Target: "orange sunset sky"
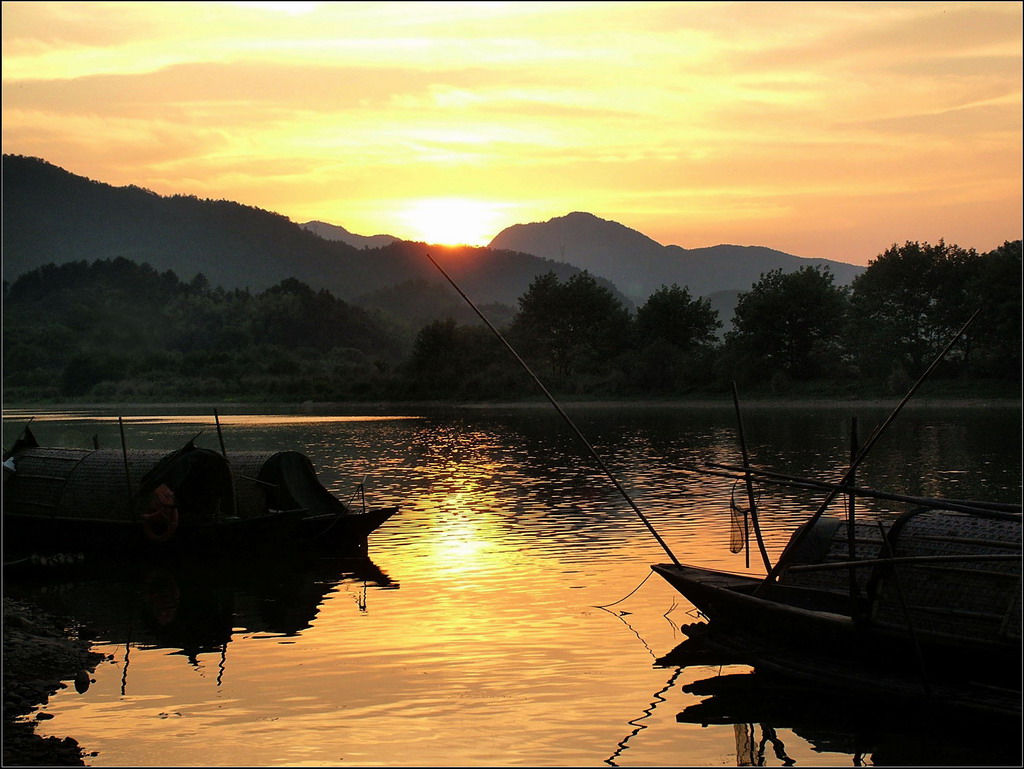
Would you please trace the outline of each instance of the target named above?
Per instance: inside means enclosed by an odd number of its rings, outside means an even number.
[[[567,2],[3,2],[3,152],[35,156],[97,181],[240,202],[282,214],[299,223],[316,218],[364,235],[384,233],[415,240],[485,244],[504,227],[584,211],[633,227],[662,243],[694,248],[725,243],[768,246],[797,255],[865,264],[894,243],[944,240],[984,252],[1022,235],[1022,4],[1018,2]]]

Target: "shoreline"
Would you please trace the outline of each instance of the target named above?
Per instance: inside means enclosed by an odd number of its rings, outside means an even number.
[[[91,675],[106,656],[91,650],[91,645],[71,630],[73,622],[56,617],[29,603],[12,599],[5,595],[3,601],[3,680],[4,696],[2,757],[4,766],[85,766],[86,752],[73,737],[42,737],[35,732],[37,724],[51,716],[39,708],[33,720],[28,717],[38,706],[45,706],[52,695],[72,682],[79,691],[85,691],[92,681]]]

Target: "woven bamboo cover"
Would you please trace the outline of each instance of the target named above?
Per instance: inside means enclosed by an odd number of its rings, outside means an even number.
[[[15,457],[15,472],[4,484],[4,509],[17,513],[103,520],[132,520],[148,501],[137,499],[138,484],[142,477],[168,453],[149,450],[128,451],[126,455],[118,450],[84,450],[53,448],[34,448],[19,452]]]
[[[907,615],[902,606],[905,599],[913,626],[934,633],[943,633],[966,639],[1021,640],[1021,568],[1022,534],[1021,520],[998,520],[949,511],[935,510],[912,517],[897,538],[895,556],[930,556],[1013,555],[1013,560],[965,561],[898,566],[896,574],[881,580],[875,620],[879,623],[903,628],[907,626]]]
[[[849,569],[838,569],[784,573],[780,581],[788,585],[832,591],[844,594],[849,594]],[[854,528],[855,545],[854,550],[854,560],[877,559],[880,552],[882,537],[877,525],[873,523],[855,521]],[[834,534],[820,562],[825,563],[845,562],[851,560],[847,533],[849,525],[843,520]],[[863,593],[871,573],[871,568],[860,568],[853,570],[856,587]]]

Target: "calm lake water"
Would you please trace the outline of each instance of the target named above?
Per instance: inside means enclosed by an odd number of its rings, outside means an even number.
[[[217,407],[228,449],[292,449],[307,452],[325,486],[347,501],[364,478],[368,504],[401,506],[401,512],[371,536],[368,560],[325,558],[304,562],[234,559],[224,564],[101,564],[72,579],[5,583],[5,592],[80,618],[109,659],[97,668],[92,686],[81,695],[70,686],[50,699],[39,733],[77,738],[93,766],[427,766],[1020,765],[1020,725],[895,718],[839,702],[821,704],[808,692],[755,689],[742,666],[671,667],[657,662],[685,639],[680,627],[696,620],[694,609],[648,568],[669,558],[559,416],[549,406],[304,412],[300,409]],[[733,406],[565,407],[680,561],[746,571],[745,555],[729,551],[731,481],[686,470],[703,462],[740,462]],[[881,439],[858,473],[858,483],[911,495],[1021,500],[1021,408],[910,404]],[[802,407],[744,406],[744,427],[752,464],[784,473],[838,480],[847,465],[852,416],[863,440],[892,406],[834,404]],[[201,431],[197,444],[218,449],[213,411],[191,406],[4,413],[4,443],[9,447],[29,417],[42,445],[120,447],[119,414],[130,448],[174,449]],[[767,547],[773,558],[822,495],[765,488],[760,499]],[[709,688],[737,677],[732,717],[705,725],[684,711],[707,701]],[[863,501],[863,514],[885,516],[897,508]],[[764,574],[755,547],[748,570]]]

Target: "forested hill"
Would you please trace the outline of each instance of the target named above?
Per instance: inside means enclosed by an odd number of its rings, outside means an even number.
[[[177,195],[166,197],[135,186],[117,187],[78,176],[38,158],[3,155],[3,277],[8,282],[43,265],[124,258],[162,272],[169,270],[186,283],[201,273],[213,287],[262,291],[290,278],[349,301],[394,285],[419,280],[435,283],[444,281],[426,258],[427,244],[398,241],[382,248],[359,249],[337,240],[325,240],[281,215],[234,202]],[[536,276],[551,271],[563,278],[578,273],[580,268],[527,254],[483,248],[434,248],[432,252],[472,296],[480,301],[513,303]]]
[[[122,257],[137,263],[147,263],[159,271],[171,270],[186,282],[201,272],[212,285],[263,290],[290,276],[307,282],[312,277],[335,286],[345,279],[344,260],[357,250],[342,243],[323,241],[280,215],[228,201],[203,200],[189,196],[163,197],[139,187],[116,187],[77,176],[39,159],[6,155],[3,159],[3,226],[4,276],[9,282],[24,273],[44,265]]]
[[[664,246],[643,234],[616,222],[604,220],[585,212],[575,212],[546,222],[512,225],[501,232],[488,244],[494,248],[507,248],[549,258],[561,258],[612,281],[633,301],[640,304],[662,285],[687,286],[693,296],[709,296],[722,291],[746,291],[764,274],[779,268],[787,273],[814,266],[828,268],[840,285],[849,285],[856,276],[864,272],[864,267],[828,259],[803,258],[761,246],[722,245],[689,249],[674,245]]]
[[[581,272],[562,282],[551,272],[535,280],[504,320],[487,308],[512,344],[555,392],[576,396],[676,396],[727,392],[730,381],[776,394],[811,386],[819,393],[901,393],[970,318],[974,325],[934,374],[975,398],[983,390],[1018,398],[1021,372],[1021,244],[1019,240],[984,254],[950,244],[906,244],[883,253],[850,288],[839,286],[824,268],[769,272],[738,300],[727,335],[717,339],[718,316],[710,302],[676,286],[660,289],[633,313],[591,275]],[[451,316],[432,321],[423,300],[447,287],[410,282],[379,293],[370,309],[360,308],[290,277],[262,292],[216,288],[197,277],[184,283],[175,274],[120,258],[43,266],[5,284],[3,310],[4,397],[9,403],[73,397],[99,400],[264,399],[340,401],[344,400],[509,399],[535,391],[521,370],[476,318],[468,325]],[[407,307],[403,324],[375,310]]]

